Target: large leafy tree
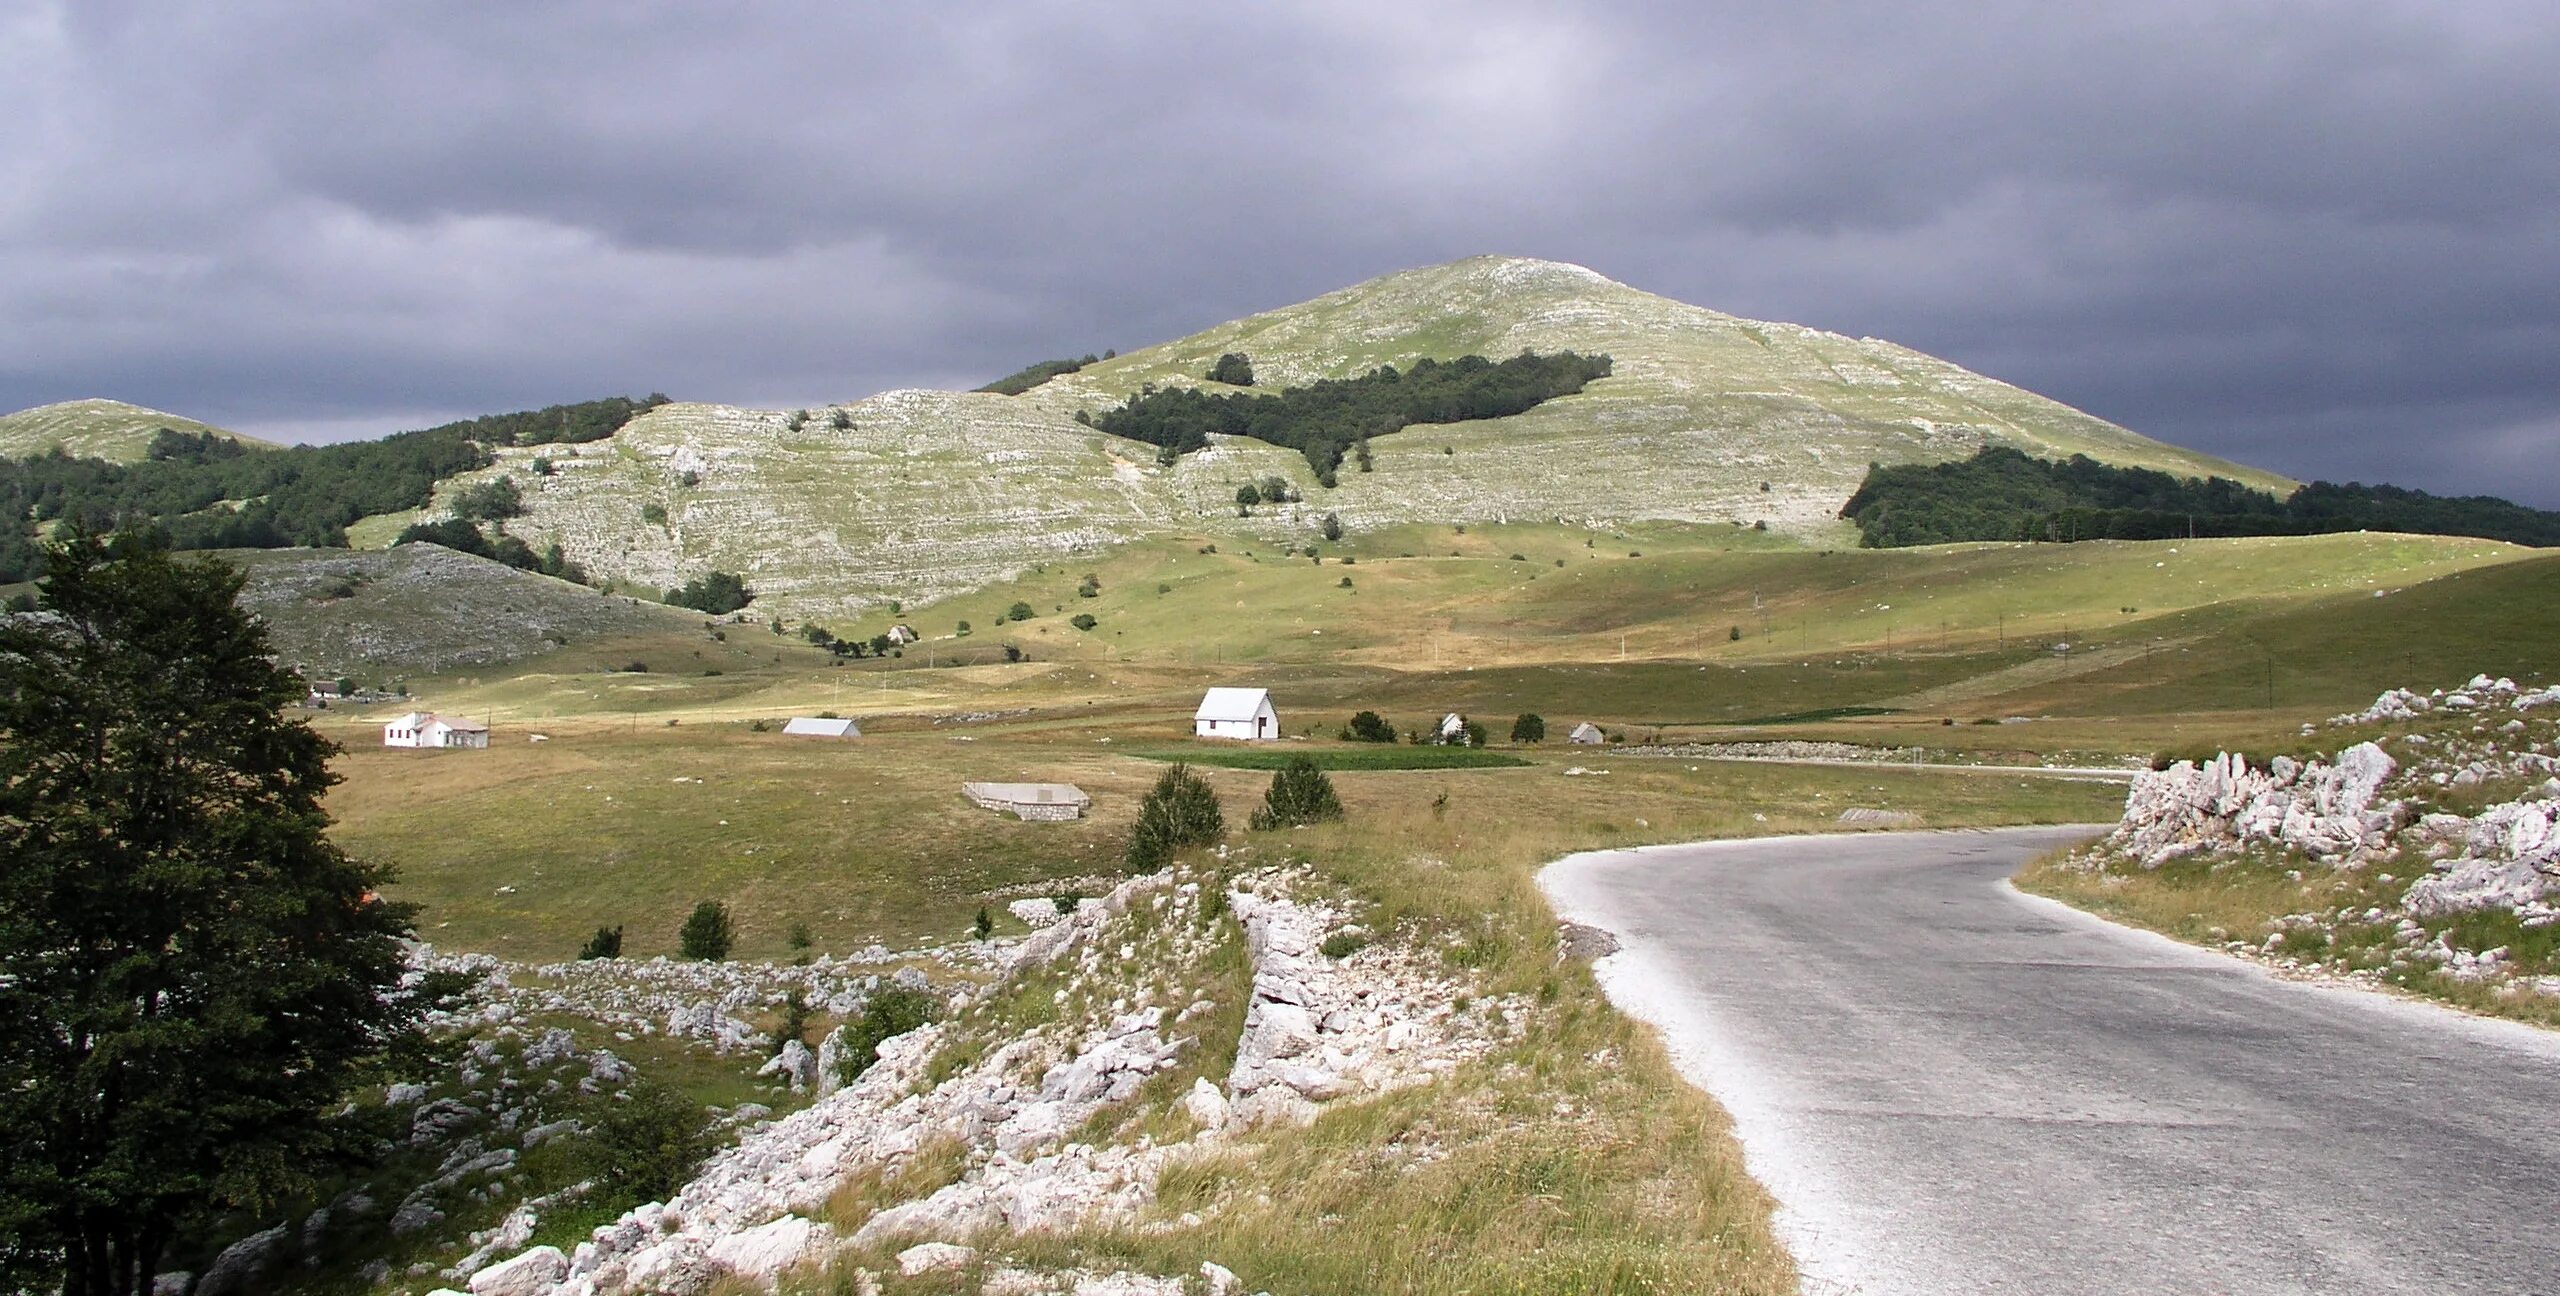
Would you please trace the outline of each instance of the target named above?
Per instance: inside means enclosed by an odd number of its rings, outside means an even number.
[[[174,1237],[214,1211],[270,1206],[339,1148],[327,1115],[367,1065],[414,1039],[417,1002],[398,993],[409,912],[376,896],[384,872],[353,861],[325,837],[331,744],[283,711],[302,686],[271,659],[264,629],[234,605],[242,577],[225,565],[175,561],[162,545],[130,537],[76,540],[51,552],[36,611],[0,623],[0,1114],[10,1153],[0,1161],[0,1285],[59,1283],[65,1296],[144,1292]]]

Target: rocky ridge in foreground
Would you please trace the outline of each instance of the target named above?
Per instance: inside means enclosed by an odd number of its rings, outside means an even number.
[[[1306,874],[1265,868],[1220,887],[1211,876],[1178,869],[1134,879],[1016,946],[1002,975],[943,1020],[881,1044],[877,1062],[847,1081],[838,1075],[839,1054],[820,1061],[812,1106],[749,1131],[668,1200],[633,1210],[569,1251],[540,1246],[487,1264],[469,1278],[474,1295],[603,1296],[627,1292],[701,1292],[726,1279],[769,1284],[787,1271],[811,1266],[973,1269],[1008,1291],[1178,1292],[1189,1279],[1127,1273],[1045,1272],[994,1267],[974,1249],[992,1238],[1105,1226],[1183,1229],[1199,1217],[1153,1218],[1158,1173],[1188,1159],[1217,1156],[1312,1119],[1323,1106],[1426,1083],[1516,1034],[1526,1005],[1469,994],[1422,952],[1361,929],[1338,904],[1314,896]],[[1217,954],[1242,931],[1250,984],[1221,984]],[[1232,1290],[1233,1276],[1207,1262],[1197,1276],[1211,1290]]]
[[[2277,866],[2293,882],[2326,870],[2347,903],[2285,915],[2260,943],[2232,940],[2228,946],[2297,966],[2402,984],[2426,973],[2512,992],[2560,996],[2560,969],[2550,965],[2548,932],[2560,923],[2560,685],[2534,689],[2480,675],[2458,689],[2386,692],[2364,711],[2333,717],[2326,728],[2372,731],[2374,736],[2313,760],[2279,756],[2260,764],[2233,752],[2138,775],[2114,833],[2067,864],[2084,870],[2151,872],[2175,865],[2216,870]]]

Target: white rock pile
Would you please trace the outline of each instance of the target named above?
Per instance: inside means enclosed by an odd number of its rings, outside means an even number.
[[[2389,928],[2389,968],[2432,968],[2462,982],[2511,981],[2522,988],[2560,995],[2560,975],[2516,976],[2508,948],[2464,948],[2444,928],[2448,919],[2480,911],[2508,911],[2528,930],[2560,924],[2560,686],[2535,689],[2483,675],[2456,689],[2386,691],[2364,710],[2333,718],[2332,726],[2386,727],[2378,739],[2352,744],[2327,761],[2275,758],[2262,768],[2228,752],[2200,765],[2185,761],[2135,779],[2121,823],[2087,862],[2102,867],[2115,860],[2148,869],[2190,855],[2222,856],[2266,848],[2305,856],[2304,864],[2372,870],[2378,882],[2404,886],[2398,904],[2287,915],[2261,945],[2233,946],[2286,962],[2304,933],[2332,937],[2348,927]]]
[[[2301,762],[2278,756],[2264,770],[2252,767],[2243,755],[2224,753],[2200,766],[2188,760],[2135,776],[2122,820],[2108,841],[2151,867],[2199,851],[2269,843],[2324,857],[2365,855],[2387,844],[2401,823],[2402,805],[2377,795],[2398,764],[2379,746],[2368,741],[2339,752],[2333,762]]]

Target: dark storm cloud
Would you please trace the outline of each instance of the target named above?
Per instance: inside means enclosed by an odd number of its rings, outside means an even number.
[[[251,429],[327,435],[616,390],[783,404],[845,398],[895,384],[970,384],[1044,355],[1140,345],[1397,268],[1492,250],[1568,259],[1685,301],[1903,341],[2161,436],[2294,473],[2505,493],[2560,506],[2560,203],[2560,15],[2545,5],[2149,5],[2094,18],[2057,5],[1577,6],[1292,4],[875,6],[52,4],[0,3],[0,406],[109,393]]]

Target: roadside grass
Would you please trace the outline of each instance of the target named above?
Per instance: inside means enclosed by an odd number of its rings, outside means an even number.
[[[2549,996],[2455,981],[2428,962],[2398,958],[2393,933],[2400,894],[2429,867],[2424,860],[2384,859],[2353,869],[2334,869],[2272,851],[2255,851],[2231,859],[2185,857],[2149,870],[2114,864],[2101,871],[2071,863],[2067,851],[2032,862],[2013,879],[2018,887],[2120,922],[2228,953],[2235,942],[2273,958],[2297,959],[2308,971],[2360,975],[2360,979],[2478,1013],[2560,1028],[2560,1003]],[[2511,911],[2417,920],[2430,935],[2449,932],[2463,949],[2508,948],[2519,976],[2560,974],[2560,928],[2525,929]],[[2285,921],[2289,916],[2379,909],[2387,915],[2383,922],[2335,920],[2316,925]],[[2266,938],[2281,932],[2285,940],[2267,951]]]
[[[1239,748],[1219,747],[1167,748],[1127,753],[1143,759],[1247,770],[1275,771],[1302,757],[1329,771],[1455,770],[1524,767],[1534,762],[1503,752],[1472,748],[1397,744],[1352,746],[1290,746],[1283,748]]]

